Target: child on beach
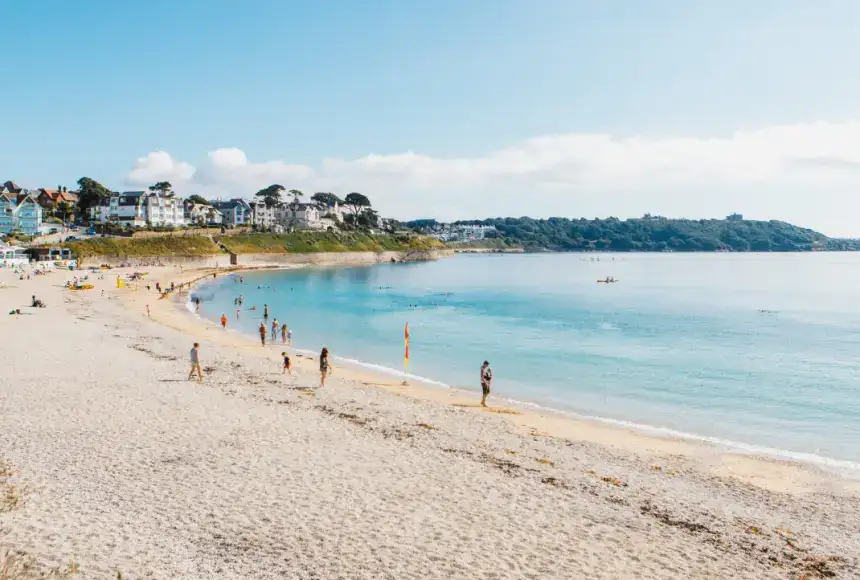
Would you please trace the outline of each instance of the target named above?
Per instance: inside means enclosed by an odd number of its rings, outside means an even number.
[[[151,317],[151,314],[150,307],[147,303],[146,308],[147,316],[150,317]]]
[[[266,336],[267,332],[265,324],[262,321],[259,327],[259,331],[261,342],[261,343],[264,347],[266,344]]]
[[[226,329],[227,323],[227,319],[226,314],[222,314],[221,320],[220,318],[222,328]]]
[[[198,382],[201,383],[203,382],[202,371],[200,366],[199,357],[199,343],[195,342],[190,352],[190,356],[191,370],[188,377],[190,381],[196,372],[198,376]]]
[[[282,352],[281,355],[283,358],[283,373],[292,375],[291,370],[291,364],[290,359],[287,352]]]
[[[320,367],[321,379],[320,388],[323,388],[325,385],[325,381],[330,371],[329,352],[327,348],[323,347],[321,352],[320,359]]]
[[[287,341],[290,346],[292,345],[292,331],[291,329],[287,329]]]

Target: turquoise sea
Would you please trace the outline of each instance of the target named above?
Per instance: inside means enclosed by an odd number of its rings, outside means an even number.
[[[195,291],[202,301],[201,315],[214,321],[226,312],[230,328],[255,335],[266,303],[272,317],[290,325],[295,347],[316,352],[325,344],[338,359],[403,372],[403,327],[408,321],[411,332],[409,374],[440,384],[479,390],[478,369],[484,358],[493,363],[495,395],[589,417],[712,440],[735,448],[815,462],[849,474],[860,473],[860,254],[810,253],[802,254],[598,254],[461,255],[436,262],[257,272],[221,277]],[[234,298],[243,294],[244,307],[237,321]],[[595,283],[609,275],[619,280],[613,284]]]

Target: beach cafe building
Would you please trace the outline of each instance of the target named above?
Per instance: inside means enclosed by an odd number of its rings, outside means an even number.
[[[25,265],[29,262],[29,258],[27,254],[26,249],[14,246],[7,245],[0,243],[0,266],[5,267],[9,267]]]
[[[43,247],[41,248],[31,248],[27,250],[31,260],[44,266],[48,265],[65,266],[73,266],[77,263],[73,258],[71,250],[66,248],[49,248]]]

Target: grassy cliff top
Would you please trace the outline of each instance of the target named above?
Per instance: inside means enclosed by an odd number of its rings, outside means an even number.
[[[232,253],[297,253],[365,251],[403,251],[430,250],[442,248],[443,244],[432,238],[413,235],[372,235],[356,232],[298,232],[286,234],[244,234],[233,236],[221,236],[219,242]],[[222,249],[207,236],[167,236],[140,239],[120,238],[96,238],[67,243],[76,257],[83,258],[98,256],[120,257],[189,256],[208,256],[222,253]]]
[[[158,237],[138,239],[128,238],[95,238],[67,243],[75,257],[82,258],[97,256],[128,257],[144,257],[169,255],[186,256],[207,256],[217,254],[221,251],[211,238],[204,236],[177,236],[173,237]]]
[[[372,251],[407,251],[440,249],[444,246],[437,240],[427,237],[411,235],[373,235],[357,232],[296,232],[284,234],[246,234],[220,237],[220,242],[233,253],[299,253],[322,252]]]

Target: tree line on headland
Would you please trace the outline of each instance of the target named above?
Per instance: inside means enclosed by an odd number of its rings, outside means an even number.
[[[572,219],[557,217],[538,219],[526,217],[458,221],[450,224],[456,226],[491,226],[483,232],[483,241],[475,244],[491,247],[521,247],[528,251],[636,251],[645,252],[676,251],[680,252],[707,251],[763,252],[772,251],[790,252],[797,251],[860,251],[860,240],[830,238],[818,232],[780,221],[758,221],[734,219],[675,219],[647,215],[641,218],[621,220],[613,217],[606,219]],[[438,223],[434,220],[414,220],[404,225],[421,232],[431,232]]]

